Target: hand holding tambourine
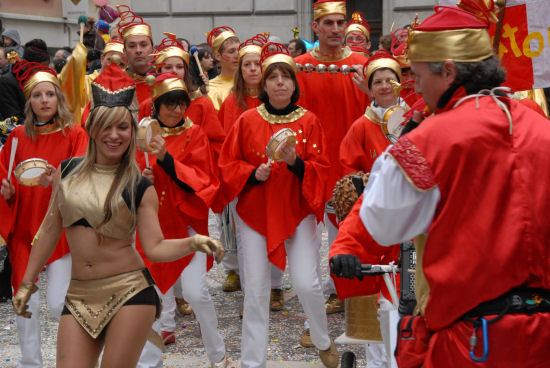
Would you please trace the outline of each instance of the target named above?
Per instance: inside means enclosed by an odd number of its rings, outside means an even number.
[[[149,152],[152,154],[156,156],[159,161],[163,161],[165,157],[167,151],[166,150],[166,141],[159,135],[156,136],[152,137],[152,138],[149,144],[152,148],[153,149]]]
[[[295,151],[296,139],[296,133],[292,129],[288,128],[284,128],[275,133],[270,139],[266,147],[266,154],[269,158],[268,165],[272,161],[284,161],[292,165],[295,163],[296,157]]]
[[[138,146],[143,152],[147,152],[151,153],[154,149],[150,144],[153,137],[159,136],[163,133],[158,120],[146,117],[139,122],[137,132],[136,142]]]
[[[49,164],[46,160],[38,158],[33,158],[20,162],[14,170],[14,174],[21,185],[30,186],[35,186],[39,185],[45,188],[53,184],[54,179],[56,171],[55,167]]]
[[[146,166],[148,169],[150,166],[148,157],[148,153],[152,153],[155,148],[151,144],[152,139],[157,136],[161,136],[162,132],[160,125],[156,119],[145,117],[139,122],[137,131],[136,142],[138,146],[145,154]],[[164,154],[163,153],[162,156],[161,162],[164,158]]]

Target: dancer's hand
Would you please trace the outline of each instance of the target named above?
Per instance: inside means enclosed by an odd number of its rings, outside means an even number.
[[[223,258],[225,254],[225,251],[220,241],[203,235],[197,234],[191,237],[191,247],[193,251],[198,251],[203,252],[209,255],[215,252],[215,258],[217,263],[220,263]]]
[[[38,290],[38,287],[34,283],[30,282],[26,282],[22,281],[20,285],[17,292],[12,301],[13,307],[16,314],[22,317],[27,318],[31,318],[32,313],[28,311],[28,302],[32,294]]]

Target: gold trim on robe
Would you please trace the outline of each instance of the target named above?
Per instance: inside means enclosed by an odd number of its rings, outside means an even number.
[[[258,112],[263,119],[271,124],[285,124],[294,122],[304,116],[308,110],[304,109],[305,108],[300,107],[294,111],[287,115],[276,115],[269,113],[265,107],[265,104],[262,104],[256,108]]]
[[[337,62],[345,59],[351,55],[352,53],[351,49],[347,46],[345,46],[341,48],[339,52],[332,54],[324,54],[319,51],[318,47],[316,47],[309,53],[313,56],[312,57],[319,61],[324,62]]]
[[[162,137],[172,136],[176,136],[181,134],[193,126],[194,124],[189,118],[185,118],[185,122],[182,126],[176,127],[161,127],[162,131]]]

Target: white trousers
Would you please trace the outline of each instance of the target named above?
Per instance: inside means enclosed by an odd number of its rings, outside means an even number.
[[[237,245],[237,254],[233,253],[226,253],[223,260],[222,259],[222,264],[227,272],[232,270],[238,274],[242,276],[243,271],[240,265],[243,261],[242,260],[242,253],[240,250],[240,244],[242,240],[240,238],[238,229],[239,223],[235,220],[236,235]],[[283,283],[283,278],[284,272],[275,266],[273,264],[271,267],[271,289],[282,289]],[[236,211],[237,199],[234,199],[229,205],[232,212],[234,218],[236,218]],[[241,288],[244,292],[245,286],[245,278],[243,275],[240,279],[241,284]],[[219,224],[221,224],[221,218],[218,218]]]
[[[328,242],[329,250],[338,233],[338,228],[335,227],[328,217],[326,213],[324,219],[325,225],[327,232],[328,238]],[[336,294],[336,290],[335,285],[333,280],[330,276],[330,266],[327,262],[328,276],[323,283],[323,289],[324,293],[328,295],[332,294]]]
[[[21,356],[18,362],[18,367],[25,368],[35,368],[42,367],[40,319],[40,292],[38,291],[32,295],[29,301],[29,310],[32,314],[30,319],[17,316],[16,320]],[[45,271],[46,277],[46,296],[49,316],[54,319],[59,319],[64,305],[64,301],[71,277],[71,270],[72,262],[71,255],[68,254],[53,262],[47,266]]]
[[[242,368],[266,367],[268,336],[270,285],[270,263],[267,256],[266,240],[264,236],[252,229],[241,219],[236,217],[239,224],[238,230],[242,239],[241,248],[243,255],[243,268],[246,281],[246,289],[244,303],[244,312],[242,324],[241,359]],[[324,298],[319,277],[320,257],[319,250],[321,242],[314,215],[308,215],[298,226],[295,233],[285,241],[285,245],[292,284],[309,321],[312,342],[318,349],[325,350],[330,347],[331,341],[329,336],[324,304]]]
[[[389,368],[385,346],[384,342],[379,344],[367,344],[366,349],[366,354],[367,368]],[[378,318],[380,321],[380,311],[385,310],[393,310],[394,308],[392,303],[381,294],[380,293],[379,301]],[[381,325],[381,329],[384,341],[386,341],[389,337],[385,335],[386,329]]]
[[[207,281],[206,262],[207,258],[205,253],[200,252],[196,252],[191,261],[183,271],[175,284],[165,294],[159,293],[163,306],[158,325],[161,331],[176,331],[175,315],[176,305],[174,297],[174,291],[176,288],[181,290],[182,295],[191,306],[199,323],[204,346],[209,360],[216,363],[225,358],[225,346],[222,338],[218,330],[218,322],[216,313],[213,302],[209,293]],[[145,349],[156,349],[160,353],[159,349],[148,342],[145,346],[142,355],[153,356],[156,354],[145,352]],[[188,227],[190,237],[197,233],[192,229]],[[157,354],[160,363],[162,363],[162,354]],[[158,361],[152,366],[157,367]],[[142,368],[148,365],[138,365]],[[151,361],[155,360],[151,357]]]

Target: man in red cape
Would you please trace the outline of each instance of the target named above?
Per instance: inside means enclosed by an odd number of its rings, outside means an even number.
[[[316,72],[308,73],[304,72],[298,73],[297,77],[302,95],[298,104],[311,111],[318,116],[327,139],[327,150],[331,166],[330,176],[327,182],[327,187],[331,192],[336,182],[343,176],[344,172],[339,161],[339,151],[340,143],[353,122],[362,115],[369,103],[368,97],[357,88],[353,82],[351,76],[341,72],[333,73],[327,71],[323,73]],[[334,1],[320,0],[314,4],[314,20],[312,27],[319,39],[319,45],[311,51],[296,58],[296,63],[303,65],[310,64],[314,66],[321,64],[326,66],[335,65],[339,67],[346,65],[351,67],[357,65],[361,66],[366,63],[366,58],[360,54],[354,53],[346,46],[342,46],[346,24],[346,2],[341,0]],[[330,277],[324,285],[324,292],[331,295],[327,304],[327,313],[343,311],[343,301],[337,300],[335,288]],[[337,237],[336,219],[329,217],[330,221],[325,221],[329,235],[329,244]]]
[[[509,97],[497,86],[505,80],[505,73],[494,54],[489,34],[487,17],[492,9],[484,1],[462,0],[476,9],[476,14],[453,7],[437,7],[435,13],[413,29],[409,37],[408,54],[416,80],[416,89],[434,114],[425,120],[414,130],[406,134],[373,164],[360,215],[367,229],[379,244],[392,244],[415,237],[417,256],[416,285],[417,315],[401,321],[396,359],[400,367],[530,367],[547,364],[550,359],[550,289],[548,245],[550,241],[550,228],[547,221],[550,215],[550,194],[547,189],[550,160],[546,147],[550,144],[550,128],[546,119]]]

